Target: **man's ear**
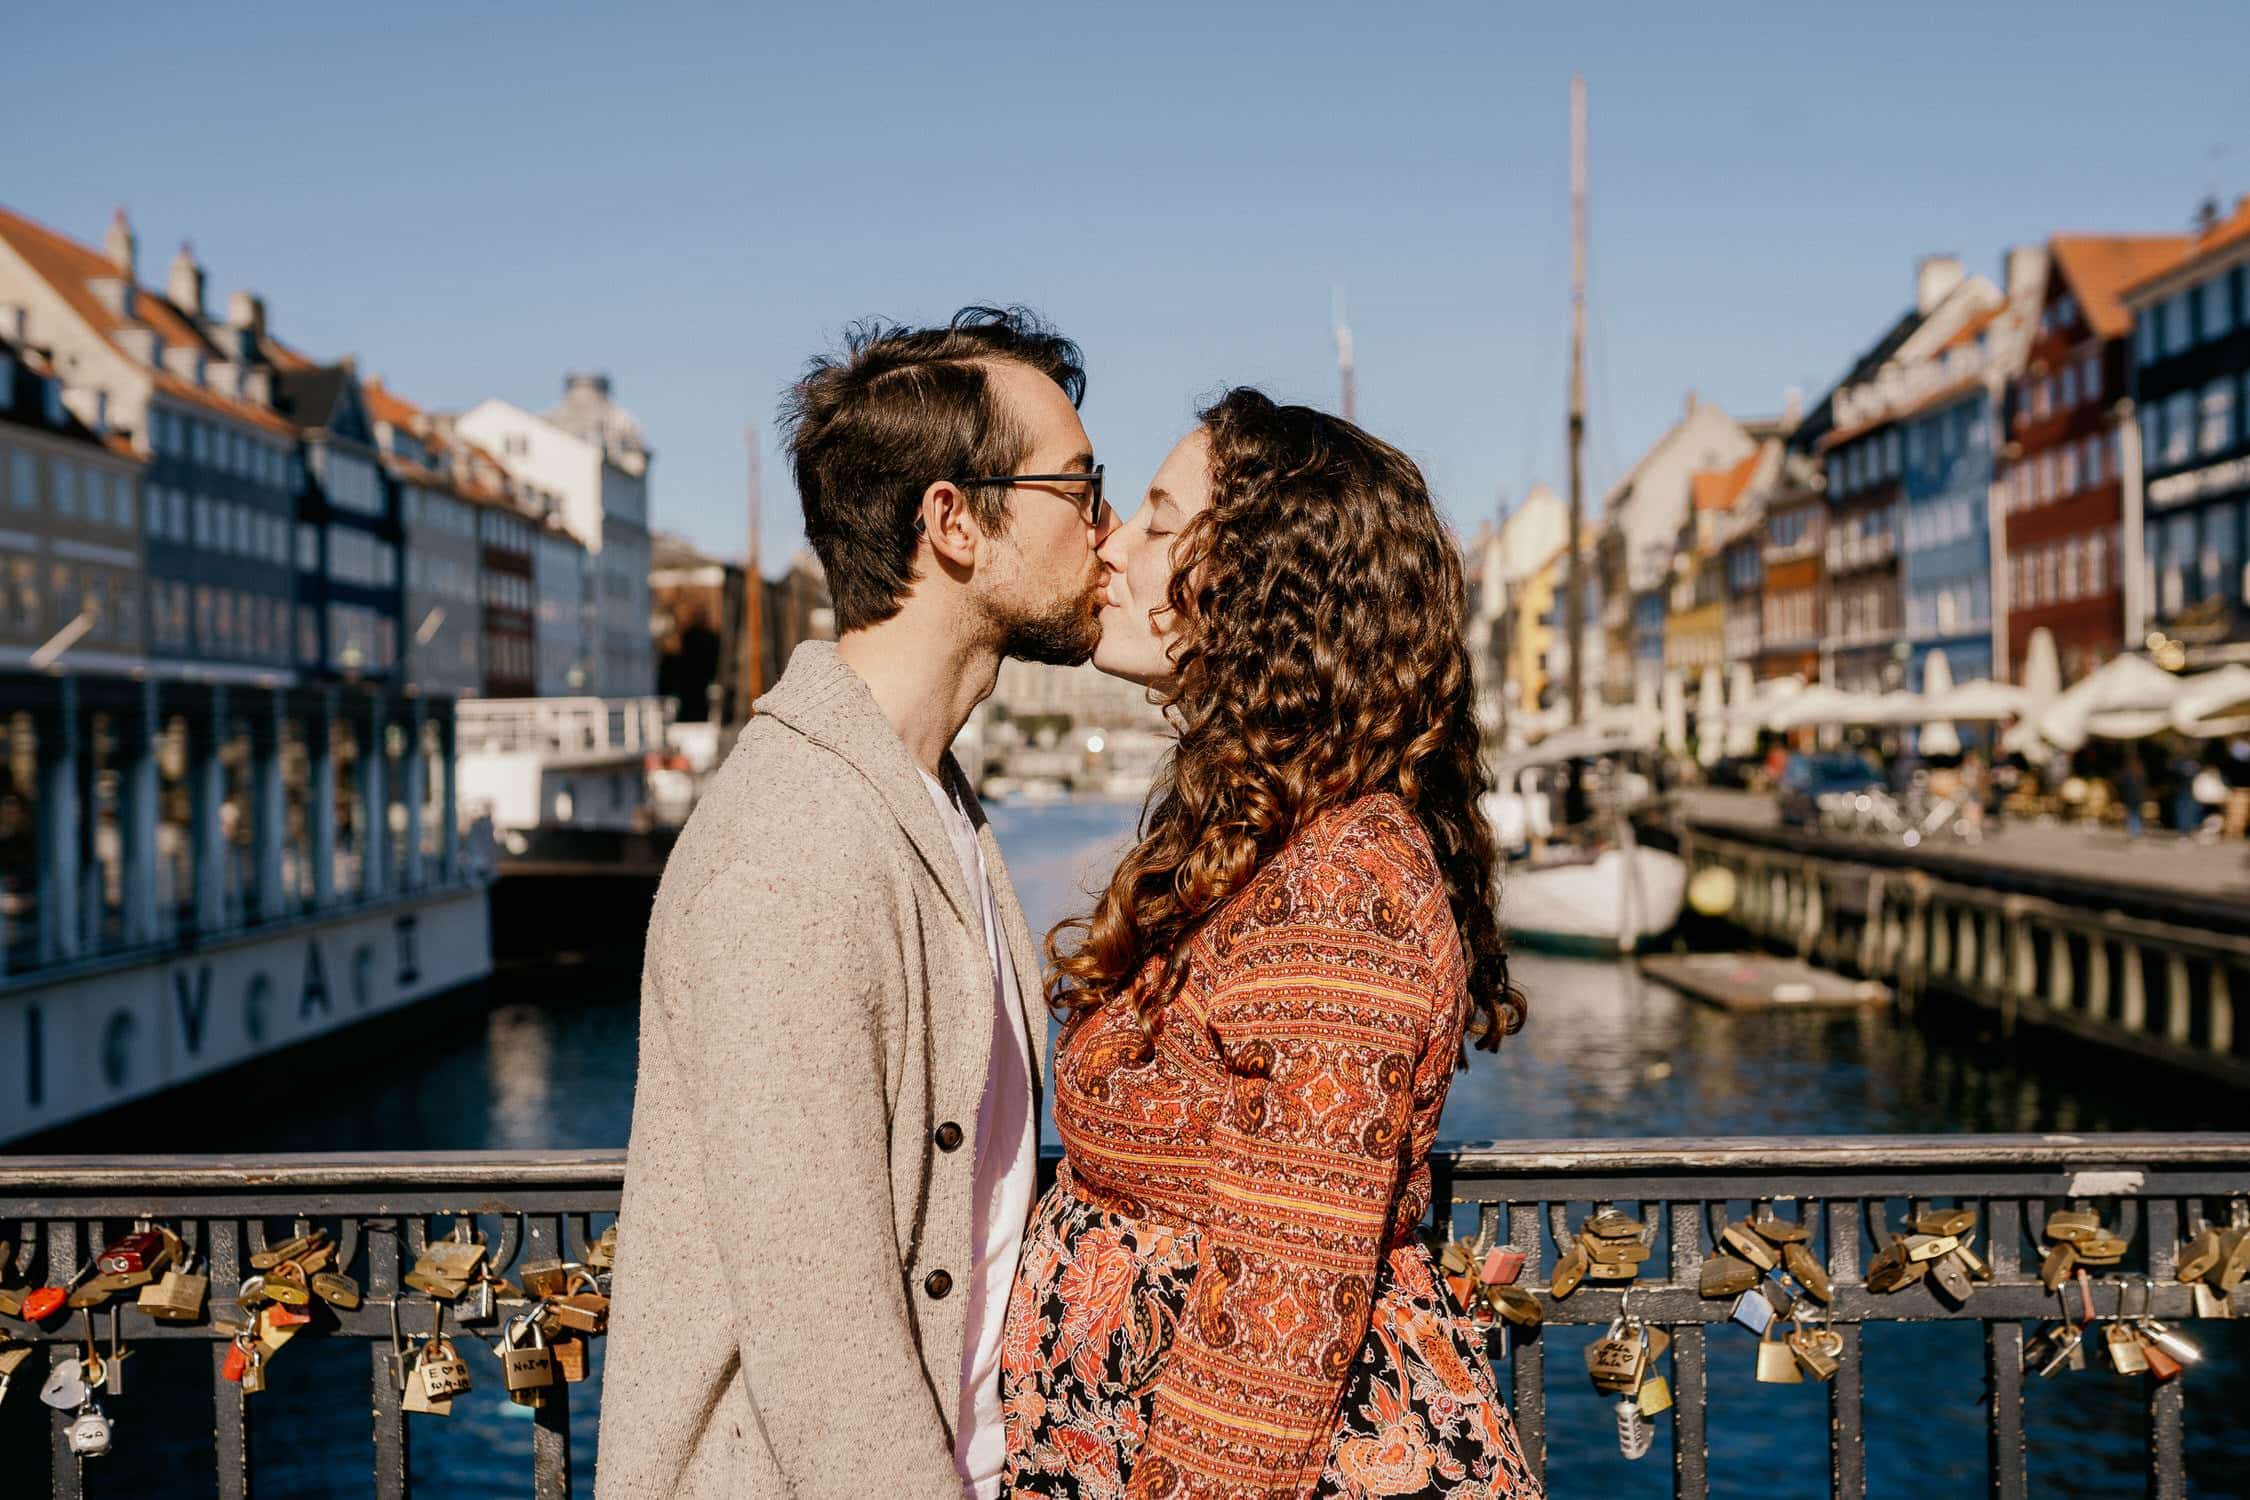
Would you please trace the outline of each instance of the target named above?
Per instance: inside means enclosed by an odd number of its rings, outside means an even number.
[[[927,487],[922,496],[919,517],[922,532],[939,558],[959,567],[973,565],[983,534],[970,510],[967,492],[949,481],[937,481]]]

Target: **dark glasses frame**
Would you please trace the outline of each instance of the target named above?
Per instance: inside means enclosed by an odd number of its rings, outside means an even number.
[[[1096,464],[1088,471],[1068,473],[999,475],[955,478],[949,481],[959,487],[1020,486],[1038,484],[1083,484],[1087,486],[1084,502],[1074,502],[1089,526],[1098,526],[1104,509],[1104,465]]]

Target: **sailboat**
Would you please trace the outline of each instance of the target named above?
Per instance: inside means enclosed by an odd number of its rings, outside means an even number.
[[[1589,725],[1584,702],[1583,480],[1586,125],[1584,80],[1572,78],[1572,200],[1573,266],[1569,429],[1569,512],[1565,628],[1569,660],[1568,728],[1526,751],[1512,752],[1495,765],[1497,789],[1485,798],[1485,811],[1494,828],[1522,835],[1502,874],[1500,918],[1511,942],[1522,946],[1591,956],[1631,953],[1662,939],[1680,920],[1687,882],[1687,867],[1676,855],[1642,846],[1632,828],[1631,807],[1647,794],[1647,781],[1625,769],[1625,752],[1653,747],[1659,728],[1648,709],[1606,710]],[[1595,814],[1576,826],[1553,827],[1554,784],[1566,776],[1583,788],[1591,776]],[[1676,699],[1680,686],[1669,681],[1666,689]]]

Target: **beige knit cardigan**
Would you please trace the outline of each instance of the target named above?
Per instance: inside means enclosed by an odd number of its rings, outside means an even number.
[[[959,1500],[951,1453],[964,1339],[976,1125],[990,1055],[993,975],[962,870],[915,763],[861,680],[828,643],[802,645],[709,785],[667,864],[649,925],[642,983],[639,1062],[602,1397],[598,1500],[872,1495]],[[1036,1120],[1047,1036],[1034,946],[992,835],[980,816],[978,832],[1024,999]],[[941,770],[957,786],[962,773],[948,756]]]

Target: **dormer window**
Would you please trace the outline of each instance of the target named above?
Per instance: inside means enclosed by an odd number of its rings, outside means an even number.
[[[66,424],[62,385],[58,378],[50,377],[43,381],[43,411],[46,422],[51,426],[60,428]]]

